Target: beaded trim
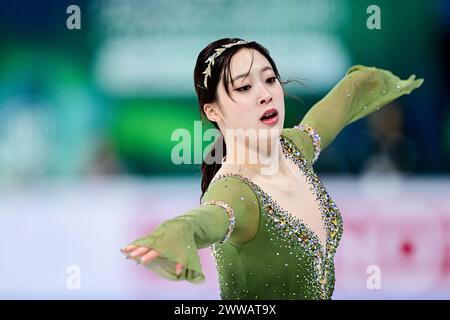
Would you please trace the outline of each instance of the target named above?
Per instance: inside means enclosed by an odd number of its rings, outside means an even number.
[[[312,160],[312,164],[314,164],[318,158],[319,155],[321,151],[321,146],[320,148],[321,141],[320,137],[316,129],[307,124],[302,124],[298,125],[295,125],[294,128],[300,130],[304,131],[310,136],[313,141],[314,149],[315,147],[315,152]]]
[[[211,205],[215,205],[221,207],[225,210],[229,217],[229,221],[228,230],[224,238],[220,243],[221,244],[228,240],[230,238],[231,234],[234,229],[235,225],[235,219],[234,210],[226,203],[222,201],[216,200],[211,200],[204,202],[201,206]]]

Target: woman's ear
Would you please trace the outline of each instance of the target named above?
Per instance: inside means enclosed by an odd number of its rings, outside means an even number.
[[[208,104],[204,104],[204,110],[205,114],[209,120],[217,123],[218,122],[222,119],[222,114],[220,111],[219,107],[215,104],[211,104],[207,103]]]

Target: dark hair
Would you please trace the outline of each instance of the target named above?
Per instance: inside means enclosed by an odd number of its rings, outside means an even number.
[[[211,55],[215,53],[215,50],[223,45],[243,40],[238,38],[224,38],[215,41],[206,46],[198,55],[194,71],[194,83],[199,105],[201,118],[209,121],[205,114],[203,106],[207,103],[217,102],[217,90],[221,74],[224,86],[227,94],[232,99],[230,95],[228,83],[234,81],[231,79],[230,62],[232,57],[239,49],[244,48],[254,49],[261,53],[269,62],[278,80],[283,83],[278,72],[276,65],[266,48],[256,42],[251,42],[243,44],[235,45],[224,50],[219,56],[214,59],[214,63],[211,67],[211,75],[207,80],[207,89],[204,85],[204,80],[205,74],[203,73],[207,66],[205,62]],[[223,152],[222,156],[226,156],[226,144],[221,132],[217,137],[214,144],[207,154],[206,158],[201,164],[202,178],[201,188],[202,192],[201,199],[206,191],[212,179],[221,167],[221,163],[211,160],[216,157],[216,152]],[[216,122],[210,120],[216,129],[220,130]],[[250,73],[251,65],[246,75]],[[290,82],[286,80],[284,83]]]

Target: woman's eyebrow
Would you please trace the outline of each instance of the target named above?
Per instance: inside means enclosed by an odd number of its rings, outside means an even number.
[[[242,73],[244,74],[240,74],[233,78],[232,81],[235,81],[241,78],[246,76],[246,73]],[[260,73],[261,73],[267,70],[273,70],[271,66],[266,66],[260,69]]]

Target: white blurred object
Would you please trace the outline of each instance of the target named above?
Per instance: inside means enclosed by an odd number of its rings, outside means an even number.
[[[199,204],[199,179],[173,178],[135,179],[123,178],[101,178],[78,182],[41,185],[27,190],[2,192],[0,200],[0,251],[2,259],[0,266],[0,298],[5,299],[219,299],[218,281],[213,258],[208,248],[200,249],[200,255],[207,282],[201,285],[172,281],[160,278],[147,269],[123,258],[119,250],[124,245],[151,231],[164,220],[177,216]],[[333,298],[376,299],[403,298],[407,299],[450,298],[450,179],[444,176],[440,179],[409,177],[395,180],[394,189],[390,180],[365,179],[363,189],[356,178],[328,176],[321,178],[344,218],[344,235],[336,255],[336,288]],[[367,286],[367,268],[375,265],[381,272],[381,289],[370,290]]]

